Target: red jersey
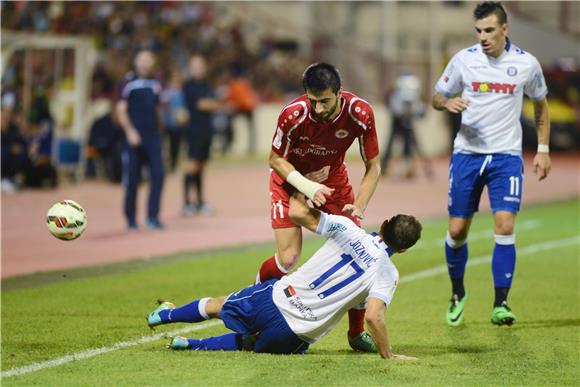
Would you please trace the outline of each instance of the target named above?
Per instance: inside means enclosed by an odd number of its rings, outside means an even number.
[[[306,95],[302,95],[286,105],[280,114],[272,145],[272,150],[292,164],[296,169],[306,177],[332,188],[343,186],[348,183],[348,176],[344,162],[345,154],[354,141],[358,139],[362,158],[366,161],[375,157],[379,154],[378,143],[373,110],[370,104],[364,100],[349,92],[343,90],[341,100],[341,110],[339,115],[329,122],[316,122],[311,114],[311,105]],[[282,184],[284,180],[275,173],[277,183]]]

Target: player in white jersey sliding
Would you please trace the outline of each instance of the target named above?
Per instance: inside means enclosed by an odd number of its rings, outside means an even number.
[[[519,120],[521,114],[523,93],[533,100],[538,137],[538,148],[533,163],[535,172],[541,181],[548,176],[550,170],[549,143],[550,126],[548,105],[546,100],[547,88],[541,67],[535,57],[512,44],[507,35],[508,29],[507,16],[501,4],[496,2],[485,2],[477,5],[474,11],[475,29],[479,43],[456,54],[450,61],[436,85],[433,106],[436,110],[446,110],[453,113],[462,113],[461,126],[454,143],[454,149],[449,168],[449,192],[448,199],[449,227],[446,240],[445,253],[452,285],[452,297],[446,313],[448,325],[459,326],[464,320],[464,308],[467,297],[463,280],[468,255],[467,238],[473,215],[477,211],[483,187],[487,186],[494,219],[495,245],[492,258],[492,268],[495,291],[495,299],[490,322],[499,325],[511,325],[517,318],[507,305],[507,298],[513,279],[516,258],[515,239],[515,222],[522,196],[523,165],[522,156],[522,130]]]
[[[386,359],[411,360],[416,358],[392,354],[384,318],[386,308],[391,302],[398,280],[398,272],[391,260],[392,254],[403,252],[415,244],[420,237],[422,226],[413,216],[398,215],[383,223],[379,233],[368,234],[347,217],[327,214],[315,209],[308,208],[302,200],[292,197],[290,201],[290,216],[295,223],[326,237],[327,241],[308,261],[295,272],[280,279],[273,279],[241,290],[224,297],[204,298],[178,308],[168,302],[164,302],[147,317],[149,326],[178,322],[199,322],[212,318],[220,318],[233,333],[198,340],[177,336],[172,338],[169,347],[173,349],[208,350],[237,350],[248,349],[256,352],[275,353],[305,353],[309,346],[331,331],[350,308],[366,303],[365,319],[380,356]]]

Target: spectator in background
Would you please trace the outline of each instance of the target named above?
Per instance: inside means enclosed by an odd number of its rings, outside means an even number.
[[[96,177],[102,174],[108,180],[114,182],[121,182],[122,170],[121,158],[125,141],[123,130],[120,126],[116,111],[108,106],[107,112],[99,116],[93,123],[90,130],[87,148],[87,177]]]
[[[150,190],[146,226],[151,229],[164,229],[159,219],[160,204],[164,177],[162,151],[162,140],[160,130],[160,114],[159,107],[161,88],[159,81],[152,76],[155,68],[155,56],[150,50],[140,50],[134,60],[135,71],[127,74],[122,85],[117,107],[118,118],[126,136],[126,146],[123,155],[123,180],[125,187],[125,196],[124,209],[129,229],[133,230],[138,228],[136,220],[136,208],[137,190],[142,165],[147,163],[149,168]]]
[[[46,89],[42,86],[37,87],[28,114],[28,126],[26,132],[28,147],[28,156],[30,161],[27,166],[25,173],[25,186],[29,187],[38,188],[49,187],[53,188],[57,186],[57,173],[51,161],[53,136],[53,121],[49,109],[49,104]]]
[[[1,136],[0,140],[1,148],[1,186],[2,192],[9,193],[13,193],[17,191],[20,183],[24,177],[24,173],[29,162],[26,138],[22,135],[21,130],[17,122],[17,116],[13,109],[13,105],[6,100],[12,100],[10,96],[5,99],[3,95],[2,101],[1,124]]]
[[[228,84],[228,90],[226,99],[233,109],[232,121],[238,116],[242,116],[246,118],[249,132],[248,141],[248,155],[251,156],[255,154],[257,142],[255,125],[254,122],[254,111],[258,102],[258,98],[257,94],[249,80],[242,76],[241,70],[235,70],[234,75],[230,80]],[[233,130],[231,135],[228,138],[228,149],[233,141]]]
[[[170,168],[171,172],[175,172],[180,149],[181,139],[189,118],[187,109],[185,108],[185,104],[182,87],[183,83],[181,74],[179,70],[174,69],[171,74],[167,87],[163,90],[161,99],[162,101],[163,121],[169,141],[170,159]]]
[[[404,175],[408,178],[414,177],[413,152],[414,150],[420,158],[424,160],[423,155],[419,147],[414,131],[414,119],[424,116],[425,108],[420,98],[421,94],[420,81],[418,77],[410,73],[404,73],[397,78],[395,89],[392,93],[389,99],[389,107],[391,111],[392,119],[392,129],[389,138],[385,147],[385,152],[381,160],[381,165],[382,175],[387,175],[388,171],[388,163],[392,155],[392,148],[395,138],[399,138],[403,140],[403,156],[405,167]],[[425,162],[426,175],[431,176],[432,174],[429,163]]]
[[[184,200],[183,215],[190,215],[199,213],[212,214],[212,209],[204,202],[203,189],[203,176],[205,167],[210,155],[210,150],[214,133],[212,113],[221,108],[223,104],[216,97],[213,89],[207,79],[207,64],[205,58],[199,55],[193,55],[189,62],[189,70],[190,78],[184,83],[183,88],[185,102],[189,115],[189,122],[185,134],[188,145],[188,160],[184,174]],[[197,197],[196,203],[192,204],[190,193],[190,186],[195,186]]]

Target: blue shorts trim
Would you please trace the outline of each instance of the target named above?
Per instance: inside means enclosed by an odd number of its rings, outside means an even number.
[[[490,203],[493,212],[502,211],[508,211],[516,214],[520,211],[523,183],[523,161],[521,156],[506,154],[469,154],[455,153],[450,160],[449,175],[448,212],[450,217],[471,218],[478,209],[483,188],[487,186]]]
[[[276,353],[285,354],[305,352],[309,344],[298,337],[291,329],[283,316],[273,301],[272,294],[273,286],[279,280],[275,279],[261,284],[250,286],[229,295],[222,308],[221,317],[226,327],[242,335],[256,334],[257,338],[254,348],[254,352]]]

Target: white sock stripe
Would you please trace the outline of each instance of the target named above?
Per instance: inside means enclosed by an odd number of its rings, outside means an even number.
[[[205,318],[204,319],[208,320],[210,318],[206,311],[206,305],[209,299],[210,298],[201,298],[198,305],[198,310],[201,316]]]
[[[457,248],[461,247],[467,243],[467,239],[460,240],[456,240],[452,239],[449,232],[447,232],[446,241],[447,245],[452,248]]]
[[[507,235],[499,235],[495,234],[494,237],[496,243],[500,245],[511,245],[515,244],[515,234]]]

